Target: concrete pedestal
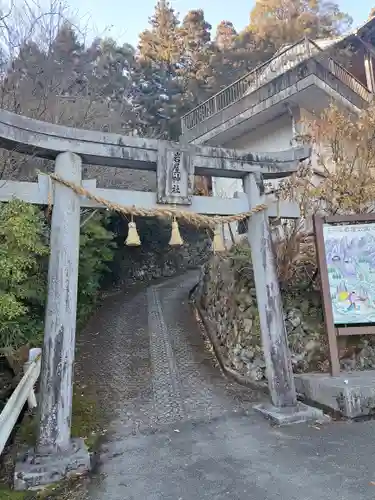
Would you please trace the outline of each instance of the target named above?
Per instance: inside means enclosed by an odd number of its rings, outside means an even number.
[[[73,439],[69,451],[57,453],[38,453],[31,449],[21,460],[16,463],[14,475],[14,489],[18,491],[42,489],[47,486],[66,478],[84,474],[90,471],[91,465],[90,455],[83,439]]]
[[[254,406],[254,409],[276,425],[287,425],[306,422],[314,422],[318,421],[320,422],[329,420],[329,418],[320,410],[316,408],[308,406],[299,402],[294,406],[278,408],[270,403],[262,404]]]
[[[336,377],[333,377],[328,374],[314,373],[295,375],[295,383],[297,392],[308,400],[319,404],[323,406],[339,412],[344,416],[352,419],[371,415],[375,415],[375,370],[347,373],[343,373]]]

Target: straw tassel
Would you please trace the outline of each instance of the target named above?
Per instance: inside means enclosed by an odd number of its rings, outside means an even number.
[[[128,227],[128,235],[125,244],[128,246],[140,246],[141,244],[140,238],[138,233],[137,231],[136,224],[133,219],[133,214],[131,217],[131,222],[129,222]]]
[[[170,246],[182,246],[184,242],[180,234],[178,222],[176,218],[177,217],[173,217],[172,224],[171,233],[171,237],[169,243]]]
[[[215,253],[224,252],[226,249],[224,245],[222,237],[221,227],[220,225],[215,227],[214,231],[213,244],[213,252]]]

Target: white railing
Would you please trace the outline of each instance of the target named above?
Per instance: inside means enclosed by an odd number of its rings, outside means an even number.
[[[6,405],[0,415],[0,455],[1,455],[10,436],[17,421],[26,402],[27,401],[29,408],[35,408],[37,405],[36,399],[34,391],[34,387],[39,377],[41,368],[41,348],[30,349],[29,360],[24,366],[24,374],[21,380],[6,404]]]
[[[181,119],[181,124],[183,133],[194,128],[218,113],[269,82],[276,77],[312,57],[319,56],[319,61],[330,72],[343,83],[367,101],[371,99],[371,94],[367,88],[340,64],[329,56],[328,52],[323,50],[315,43],[308,39],[303,39],[280,52],[270,59],[222,90],[187,113]]]

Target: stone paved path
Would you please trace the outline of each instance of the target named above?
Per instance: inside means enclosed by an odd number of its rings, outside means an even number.
[[[96,475],[75,494],[63,498],[86,500],[250,500],[366,500],[375,498],[375,468],[373,464],[375,421],[357,424],[339,423],[309,426],[305,424],[286,428],[273,428],[251,409],[252,401],[262,399],[262,395],[228,382],[214,365],[210,352],[206,349],[202,334],[193,317],[186,297],[196,278],[196,272],[144,290],[133,291],[107,299],[98,315],[92,319],[82,338],[77,369],[80,379],[84,367],[86,380],[91,382],[109,422],[109,434],[103,446],[100,464]]]
[[[213,357],[205,344],[203,335],[194,318],[188,299],[188,292],[197,281],[198,273],[192,272],[186,275],[152,286],[147,289],[129,290],[126,295],[121,294],[107,299],[96,316],[92,318],[78,342],[80,354],[77,365],[78,377],[95,383],[96,398],[111,421],[110,429],[123,435],[141,430],[191,419],[210,418],[247,407],[261,395],[226,380],[214,363]]]

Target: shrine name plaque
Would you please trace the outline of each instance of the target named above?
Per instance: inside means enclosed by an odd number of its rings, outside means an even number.
[[[160,147],[158,151],[157,174],[157,202],[165,204],[188,205],[192,204],[192,200],[194,185],[194,168],[192,159],[192,155],[188,148],[180,147],[177,143],[176,147]]]

